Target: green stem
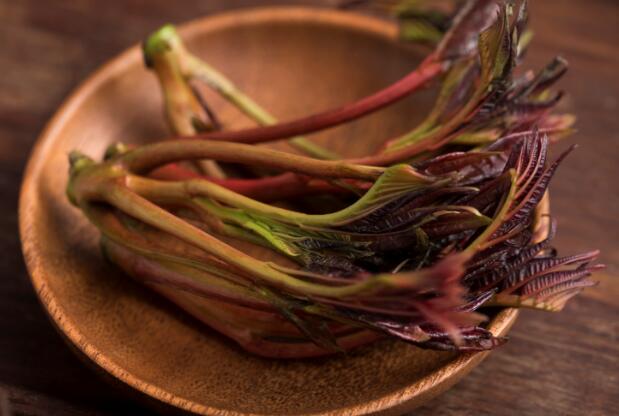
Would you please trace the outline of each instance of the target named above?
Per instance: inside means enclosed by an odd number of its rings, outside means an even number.
[[[206,62],[189,52],[175,29],[173,25],[165,25],[148,38],[143,49],[147,63],[155,62],[161,54],[165,56],[169,62],[180,69],[183,78],[182,82],[186,84],[190,79],[198,79],[202,81],[249,117],[262,126],[268,126],[276,124],[278,120],[271,114],[243,92],[230,80]],[[324,148],[301,136],[297,136],[289,140],[288,143],[299,150],[311,156],[322,159],[339,159],[338,155]],[[176,131],[181,135],[194,135],[197,131]],[[160,72],[159,68],[155,66],[156,72]]]
[[[234,192],[228,189],[206,180],[198,179],[177,182],[156,180],[133,175],[127,177],[126,186],[138,194],[148,199],[194,199],[196,203],[207,209],[200,197],[211,198],[226,205],[245,210],[249,212],[287,223],[300,224],[317,227],[328,227],[351,220],[368,211],[377,208],[402,193],[409,192],[417,186],[423,186],[431,183],[431,179],[418,176],[405,177],[402,186],[398,187],[395,182],[390,185],[390,192],[382,195],[384,184],[393,179],[397,179],[398,175],[409,170],[412,172],[412,168],[402,165],[397,165],[388,169],[378,182],[356,202],[341,210],[332,213],[316,215],[298,212],[263,203]]]
[[[517,176],[514,169],[510,169],[508,173],[510,177],[510,188],[508,193],[505,197],[499,211],[494,218],[494,219],[486,228],[463,252],[464,253],[471,256],[475,253],[490,247],[494,242],[488,240],[492,235],[501,225],[510,208],[514,198],[517,186],[516,185]]]
[[[147,60],[149,66],[153,68],[160,84],[164,100],[164,108],[169,125],[174,132],[180,135],[193,135],[199,132],[209,131],[215,129],[209,111],[202,104],[183,75],[179,60],[175,58],[174,54],[166,49],[157,49],[157,54],[151,51],[156,45],[150,44],[151,52]],[[227,177],[215,161],[205,160],[195,162],[198,170],[212,177],[221,179]],[[146,54],[147,47],[145,43],[144,49]]]
[[[185,76],[189,78],[196,78],[201,80],[249,117],[262,126],[268,126],[276,124],[278,121],[274,116],[245,94],[233,83],[221,73],[203,60],[186,51],[187,55],[184,64]],[[313,157],[321,159],[330,160],[339,159],[338,155],[314,143],[301,135],[288,140],[289,144],[299,150]]]
[[[398,154],[399,150],[401,155],[406,155],[406,157],[410,157],[421,151],[434,148],[437,144],[457,136],[453,134],[456,130],[472,113],[479,105],[479,103],[486,93],[485,89],[480,89],[467,103],[458,113],[442,125],[431,128],[424,124],[422,129],[416,129],[403,135],[394,141],[385,151],[386,154],[393,153]]]
[[[215,269],[206,271],[193,265],[186,264],[183,258],[171,260],[163,260],[155,256],[144,257],[140,252],[135,252],[121,243],[102,237],[102,246],[107,256],[115,263],[119,265],[130,274],[148,283],[159,284],[185,291],[202,296],[243,306],[255,308],[261,310],[272,310],[267,300],[263,299],[258,291],[221,277]]]
[[[117,184],[109,186],[104,194],[98,195],[101,199],[113,205],[130,216],[179,238],[201,249],[219,259],[255,277],[272,285],[285,288],[294,292],[311,296],[342,297],[353,296],[392,284],[412,288],[425,284],[425,278],[424,274],[409,273],[397,275],[385,274],[373,276],[362,281],[343,286],[327,286],[311,283],[294,278],[273,268],[267,263],[257,260],[241,251],[228,245],[196,227],[186,222],[145,199],[137,195],[122,185]]]
[[[149,171],[159,166],[183,160],[213,159],[213,160],[274,168],[318,177],[333,178],[348,178],[372,181],[379,177],[386,169],[380,167],[364,166],[343,161],[325,161],[251,145],[221,142],[210,142],[198,140],[186,139],[182,140],[167,141],[145,145],[129,151],[118,158],[132,172],[140,172]]]

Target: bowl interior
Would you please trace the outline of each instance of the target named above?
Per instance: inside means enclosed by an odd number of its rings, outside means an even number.
[[[65,198],[69,151],[76,148],[98,159],[110,142],[136,142],[154,140],[168,135],[162,114],[160,93],[153,75],[145,70],[136,46],[97,72],[63,107],[51,123],[35,151],[26,178],[21,209],[24,249],[35,286],[54,321],[75,345],[110,373],[144,392],[166,402],[200,413],[308,414],[350,409],[401,391],[453,361],[455,354],[421,350],[399,342],[383,341],[344,356],[307,360],[281,361],[258,358],[244,353],[238,346],[200,324],[163,299],[135,283],[104,261],[98,250],[98,233]],[[190,48],[228,76],[255,99],[282,119],[305,115],[359,98],[393,82],[418,64],[423,55],[396,42],[394,26],[363,17],[352,17],[332,12],[297,9],[277,9],[204,19],[185,26],[180,32]],[[336,151],[349,155],[366,154],[385,138],[407,131],[431,104],[432,93],[428,90],[362,120],[313,136]],[[252,125],[239,113],[211,94],[206,96],[228,129]]]

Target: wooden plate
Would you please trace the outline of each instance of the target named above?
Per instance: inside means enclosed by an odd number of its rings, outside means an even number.
[[[101,258],[98,248],[98,233],[67,200],[64,193],[68,171],[67,152],[76,148],[99,159],[110,142],[138,142],[166,137],[167,131],[162,116],[160,92],[153,75],[144,70],[138,46],[133,47],[98,70],[73,93],[52,119],[36,145],[24,177],[19,214],[23,249],[34,287],[56,326],[82,354],[115,378],[159,402],[190,413],[226,415],[257,414],[337,414],[400,413],[419,405],[448,388],[480,362],[487,354],[458,354],[421,350],[397,341],[383,341],[342,356],[310,360],[280,361],[258,358],[243,352],[238,346],[198,323],[161,298],[128,279]],[[394,81],[415,66],[424,54],[396,42],[396,26],[376,19],[333,11],[298,8],[272,8],[243,11],[205,18],[182,26],[180,31],[190,48],[227,74],[256,99],[283,119],[303,115],[361,97]],[[384,138],[404,132],[418,121],[430,104],[432,92],[426,91],[365,119],[318,134],[316,139],[349,156],[367,153]],[[209,97],[227,127],[238,128],[249,124],[242,116],[215,98]],[[489,324],[495,335],[504,335],[518,314],[513,310],[502,310]]]

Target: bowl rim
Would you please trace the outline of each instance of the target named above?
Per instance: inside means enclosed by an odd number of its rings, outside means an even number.
[[[28,214],[30,207],[36,204],[36,191],[43,164],[54,143],[54,139],[64,124],[97,89],[109,77],[119,74],[142,59],[139,44],[134,44],[99,67],[76,87],[63,102],[48,122],[32,148],[24,173],[20,192],[18,213],[20,238],[26,265],[33,286],[42,305],[56,327],[79,355],[86,357],[109,375],[141,393],[167,405],[195,414],[213,414],[229,416],[253,415],[232,410],[213,407],[175,395],[147,380],[142,379],[126,371],[87,340],[76,324],[66,317],[58,301],[49,290],[46,284],[46,272],[36,259],[37,251],[33,242],[36,237],[32,219]],[[243,23],[255,23],[279,21],[294,21],[333,25],[350,30],[357,30],[392,40],[397,38],[398,28],[393,22],[365,15],[331,9],[300,6],[271,6],[228,11],[195,19],[177,26],[179,33],[187,38]],[[486,357],[489,352],[475,353],[462,353],[446,364],[423,377],[412,384],[364,403],[312,414],[327,415],[341,414],[343,410],[349,415],[372,414],[387,412],[395,414],[405,410],[413,399],[417,402],[429,400],[453,385]],[[504,335],[515,321],[518,315],[517,309],[507,308],[502,310],[490,321],[489,328],[496,336]]]

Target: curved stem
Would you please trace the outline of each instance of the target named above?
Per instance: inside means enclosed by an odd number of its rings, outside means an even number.
[[[231,303],[263,311],[273,311],[273,307],[265,300],[260,298],[259,294],[251,289],[228,281],[217,276],[185,265],[172,262],[167,262],[143,256],[118,243],[103,237],[101,242],[107,256],[116,264],[133,276],[144,282],[152,284],[159,284],[196,294],[203,297]]]
[[[136,194],[121,185],[111,185],[100,198],[133,217],[183,240],[259,279],[273,285],[307,295],[334,297],[344,297],[351,296],[384,286],[388,287],[392,285],[411,288],[418,287],[423,287],[427,279],[424,273],[408,273],[399,275],[383,274],[344,286],[335,287],[311,283],[297,279],[273,268],[267,263],[255,259],[242,251],[230,246],[196,227],[186,222]]]
[[[213,140],[242,142],[247,143],[257,143],[280,139],[322,130],[336,125],[342,124],[378,110],[403,98],[422,87],[429,81],[445,72],[450,66],[450,59],[471,54],[472,50],[477,46],[477,40],[480,32],[496,19],[496,2],[491,0],[467,2],[466,7],[461,8],[453,20],[453,24],[436,49],[422,62],[418,68],[384,89],[357,101],[341,107],[299,119],[267,127],[225,132],[217,132],[209,134],[201,134],[195,137]]]
[[[423,187],[448,182],[449,178],[438,179],[420,174],[408,165],[395,165],[383,171],[385,172],[362,197],[352,204],[341,210],[325,214],[308,214],[294,211],[263,203],[239,194],[207,180],[197,179],[173,182],[169,181],[159,181],[142,177],[137,175],[127,175],[125,185],[138,194],[149,199],[191,199],[197,197],[211,198],[225,205],[246,210],[250,213],[267,216],[272,219],[284,222],[307,226],[329,227],[335,225],[344,223],[376,209],[386,203],[404,194]]]
[[[203,103],[184,77],[180,63],[174,54],[167,48],[162,48],[156,53],[145,54],[145,59],[153,70],[159,81],[164,101],[164,109],[168,123],[174,134],[183,135],[192,135],[202,131],[210,131],[217,128],[218,124],[208,107]],[[213,161],[209,160],[194,161],[197,168],[211,177],[218,178],[226,178],[225,172]],[[163,46],[156,44],[157,35],[154,40],[150,38],[147,42],[155,42],[155,46]],[[167,26],[162,29],[165,34]]]
[[[191,170],[183,168],[176,164],[169,164],[156,169],[149,173],[149,177],[160,180],[177,181],[192,179],[203,179],[216,184],[253,199],[268,202],[321,193],[347,193],[345,189],[332,185],[327,182],[288,172],[274,176],[246,179],[229,178],[221,179],[201,175]]]
[[[268,126],[276,124],[279,121],[250,97],[245,94],[233,83],[221,73],[204,61],[187,52],[186,53],[187,57],[184,61],[184,69],[187,77],[200,79],[208,85],[245,114],[262,126]],[[290,138],[288,144],[310,156],[322,159],[328,160],[339,159],[338,155],[314,143],[306,138],[301,136]]]
[[[376,93],[352,103],[316,114],[290,121],[264,127],[232,131],[224,131],[198,134],[190,137],[218,141],[229,141],[252,144],[287,138],[303,134],[307,134],[348,122],[383,108],[400,100],[427,84],[428,82],[444,72],[446,65],[441,62],[437,62],[434,55],[430,55],[419,67],[395,83]]]
[[[166,101],[166,110],[169,116],[178,116],[171,119],[171,123],[176,129],[175,133],[181,135],[192,135],[197,133],[194,127],[194,120],[208,122],[211,115],[201,97],[198,91],[191,88],[188,82],[195,78],[203,82],[250,118],[263,126],[277,124],[277,119],[242,91],[230,80],[223,74],[203,60],[189,52],[173,25],[166,24],[147,38],[143,48],[143,53],[147,66],[153,68],[160,80]],[[289,140],[290,145],[313,157],[321,159],[339,159],[337,155],[303,137],[295,137]]]
[[[501,207],[495,216],[494,219],[478,237],[472,242],[469,245],[463,252],[464,253],[472,256],[474,253],[479,252],[491,246],[495,243],[491,238],[493,233],[501,226],[511,206],[517,188],[516,183],[517,178],[515,170],[511,169],[508,172],[510,180],[510,187],[508,192],[501,204]]]
[[[127,152],[119,157],[119,161],[126,166],[129,171],[138,173],[148,171],[160,166],[183,160],[213,159],[218,161],[239,163],[265,167],[269,167],[324,178],[349,178],[367,180],[373,180],[377,178],[384,172],[384,168],[358,165],[342,161],[324,161],[265,148],[243,144],[231,143],[211,142],[187,139],[185,140],[167,141],[145,145]]]
[[[159,181],[138,176],[129,175],[125,182],[127,187],[139,195],[149,200],[156,200],[160,199],[173,200],[195,199],[197,204],[203,206],[199,198],[211,198],[223,204],[248,211],[252,213],[264,215],[283,222],[301,224],[308,226],[327,226],[348,218],[363,201],[359,201],[342,210],[327,214],[308,214],[263,203],[234,192],[226,188],[205,180],[199,179],[175,182],[165,181]]]

